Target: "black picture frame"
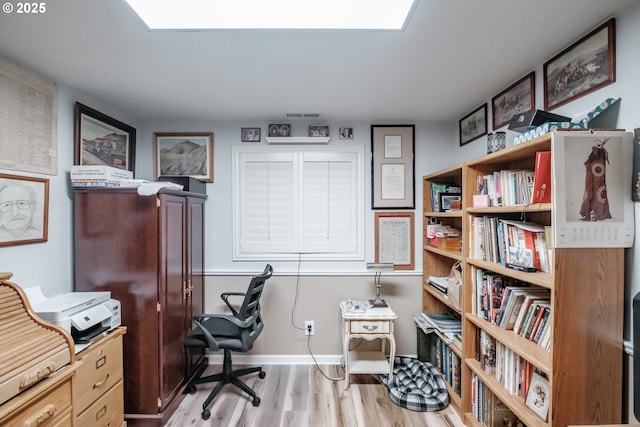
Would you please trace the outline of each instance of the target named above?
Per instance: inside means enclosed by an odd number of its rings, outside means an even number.
[[[492,98],[492,119],[493,131],[508,124],[513,116],[533,109],[535,108],[535,72],[531,72],[514,83],[502,91]]]
[[[461,193],[439,193],[439,206],[440,212],[445,212],[450,209],[450,202],[454,200],[457,201],[461,201],[462,197]]]
[[[460,119],[459,124],[459,131],[460,147],[487,134],[487,102],[481,106],[477,108],[467,115]]]
[[[74,165],[105,165],[130,171],[135,174],[135,161],[136,129],[120,121],[83,104],[76,101],[74,112],[75,127],[74,132],[75,145],[74,150]]]
[[[612,18],[581,38],[545,63],[543,67],[544,97],[544,108],[548,111],[561,106],[610,84],[616,82],[616,62],[615,19]]]
[[[260,142],[261,138],[261,128],[257,127],[242,127],[241,130],[241,142]]]
[[[289,137],[291,132],[291,124],[269,124],[268,129],[268,137]]]

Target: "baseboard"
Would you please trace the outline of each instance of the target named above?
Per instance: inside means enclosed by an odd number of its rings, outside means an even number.
[[[324,365],[342,365],[343,355],[316,355],[312,356],[308,354],[298,355],[249,355],[237,353],[233,353],[233,360],[234,364],[249,365],[255,364],[270,365],[311,365],[315,364]],[[209,363],[217,364],[221,364],[223,359],[223,354],[218,352],[211,352],[206,354],[209,359]],[[412,355],[402,355],[415,358],[416,354]]]

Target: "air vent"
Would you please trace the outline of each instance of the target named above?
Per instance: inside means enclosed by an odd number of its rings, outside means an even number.
[[[295,118],[307,117],[316,118],[320,117],[320,114],[318,113],[288,113],[287,112],[286,117]]]

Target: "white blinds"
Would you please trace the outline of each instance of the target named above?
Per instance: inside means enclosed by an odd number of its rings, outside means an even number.
[[[361,184],[362,156],[357,148],[347,151],[322,150],[318,151],[296,151],[290,147],[288,151],[264,151],[236,150],[234,166],[235,188],[234,216],[236,220],[234,242],[240,242],[234,248],[234,256],[238,258],[259,258],[261,254],[293,254],[302,253],[355,255],[361,250],[362,194]]]

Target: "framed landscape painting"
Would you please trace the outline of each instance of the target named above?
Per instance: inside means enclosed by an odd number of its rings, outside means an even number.
[[[500,128],[508,124],[513,116],[531,110],[535,108],[535,73],[531,72],[492,98],[492,114],[493,130]]]
[[[204,133],[184,132],[182,133],[154,133],[154,168],[155,180],[160,176],[189,176],[209,183],[213,182],[213,132]]]
[[[460,147],[478,138],[487,134],[487,105],[486,103],[471,113],[464,117],[459,122],[459,127]]]

